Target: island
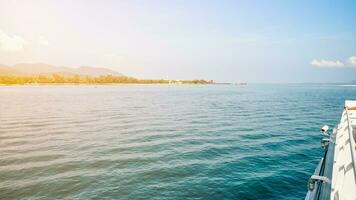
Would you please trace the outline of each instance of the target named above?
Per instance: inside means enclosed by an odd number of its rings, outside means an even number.
[[[29,84],[213,84],[214,80],[205,80],[201,79],[191,80],[179,80],[157,79],[140,79],[129,76],[127,76],[112,70],[104,68],[92,67],[80,67],[76,68],[68,67],[61,67],[40,63],[34,64],[19,64],[12,66],[0,65],[0,85]]]

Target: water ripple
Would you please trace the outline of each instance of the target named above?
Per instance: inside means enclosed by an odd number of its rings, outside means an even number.
[[[118,86],[86,86],[0,87],[0,199],[161,199],[302,199],[306,191],[306,183],[322,154],[319,144],[321,136],[317,133],[321,124],[328,123],[333,126],[338,122],[344,99],[356,99],[355,89],[332,86],[302,85],[251,85],[243,87],[233,86],[202,86],[136,85],[122,85]]]

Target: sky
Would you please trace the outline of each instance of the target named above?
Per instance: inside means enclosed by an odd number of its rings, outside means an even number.
[[[0,0],[0,64],[13,65],[19,63],[44,63],[62,66],[87,66],[106,67],[127,75],[139,78],[170,79],[211,79],[217,82],[295,83],[312,82],[346,82],[356,79],[356,1],[321,1],[297,0],[293,1],[275,0],[264,1],[188,0],[144,0],[140,1],[92,0],[59,0],[55,1],[45,0]]]

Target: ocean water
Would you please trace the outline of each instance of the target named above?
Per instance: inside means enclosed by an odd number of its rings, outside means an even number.
[[[345,99],[356,99],[356,87],[345,87],[326,85],[286,84],[288,85],[249,85],[245,86],[227,85],[134,85],[99,86],[8,86],[0,87],[0,199],[200,199],[303,199],[307,191],[307,182],[322,155],[319,129],[324,123],[333,126],[338,123]]]

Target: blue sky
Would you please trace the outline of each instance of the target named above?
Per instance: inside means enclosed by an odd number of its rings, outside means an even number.
[[[125,74],[142,78],[199,79],[211,79],[222,82],[244,81],[249,82],[342,82],[356,79],[356,2],[348,1],[151,1],[12,1],[0,0],[0,61],[4,64],[14,64],[24,62],[43,62],[56,65],[79,66],[85,65],[111,68]]]

